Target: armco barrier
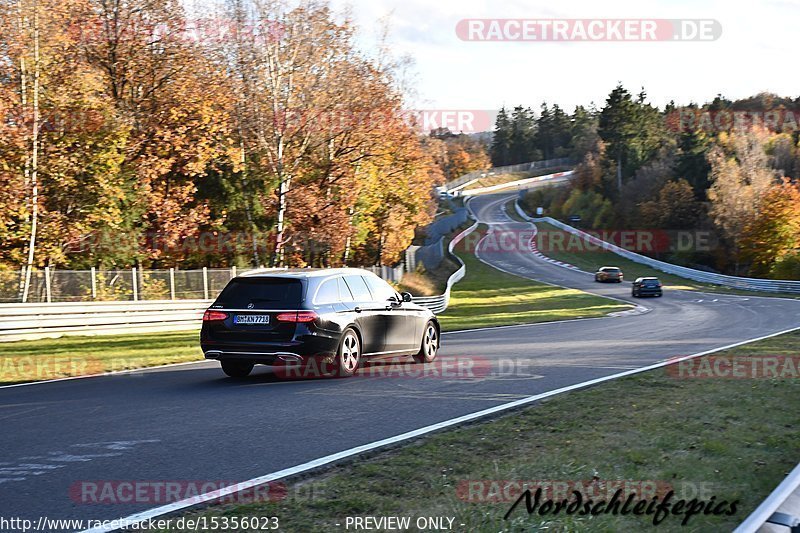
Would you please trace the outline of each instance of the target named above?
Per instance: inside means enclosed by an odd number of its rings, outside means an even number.
[[[554,181],[564,179],[569,179],[574,175],[574,171],[566,171],[551,174],[518,180],[486,187],[471,189],[465,189],[458,193],[462,196],[466,196],[491,193],[511,188],[522,189],[527,188],[533,184],[546,181]]]
[[[76,302],[49,304],[0,304],[0,340],[8,341],[56,337],[64,335],[109,334],[130,333],[146,331],[172,331],[198,329],[203,312],[211,305],[212,300],[166,300],[168,301],[112,302]]]
[[[731,276],[702,271],[657,260],[635,253],[607,242],[571,226],[549,217],[535,218],[528,216],[516,201],[515,206],[519,215],[530,221],[535,222],[539,221],[548,223],[572,234],[579,236],[593,244],[637,263],[646,265],[663,272],[699,282],[743,290],[776,293],[785,293],[800,294],[800,281],[786,280],[771,280]]]
[[[506,173],[521,172],[572,165],[575,162],[570,158],[559,158],[555,159],[529,162],[513,165],[499,167],[495,167],[485,170],[480,170],[471,172],[444,184],[440,190],[449,191],[463,187],[468,183],[476,180],[486,175]]]
[[[455,259],[461,264],[460,268],[448,278],[445,292],[441,295],[426,297],[414,297],[413,302],[428,308],[437,314],[446,310],[449,304],[451,289],[454,284],[463,279],[466,273],[466,269],[465,265],[461,259],[454,255]],[[448,250],[452,256],[455,245],[459,242],[467,235],[477,228],[478,224],[476,221],[474,224],[454,237],[448,245]]]
[[[790,496],[800,489],[800,464],[798,464],[775,489],[743,523],[738,526],[734,533],[755,533],[767,524],[779,524],[783,527],[773,529],[791,533],[797,529],[789,529],[799,527],[796,522],[800,520],[795,513],[791,514],[778,512]]]

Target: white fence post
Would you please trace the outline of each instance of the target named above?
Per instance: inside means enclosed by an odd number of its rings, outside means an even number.
[[[26,276],[26,266],[22,265],[20,274],[19,287],[18,293],[21,303],[26,303],[24,299],[25,294],[24,293],[24,287]]]
[[[137,271],[136,267],[132,267],[132,279],[133,299],[134,301],[138,301],[138,286]]]
[[[96,269],[95,267],[91,267],[90,271],[91,281],[91,290],[92,298],[94,301],[97,297],[97,292],[96,273]]]
[[[208,281],[208,276],[207,267],[203,267],[202,271],[203,273],[203,283],[204,299],[208,300],[209,298]]]
[[[51,289],[50,274],[50,270],[49,266],[45,266],[44,271],[45,278],[46,300],[47,303],[51,303]]]
[[[237,268],[235,265],[231,267],[231,279],[235,278],[237,274]]]
[[[170,298],[171,300],[175,300],[175,281],[174,268],[170,268],[169,270],[170,292]]]

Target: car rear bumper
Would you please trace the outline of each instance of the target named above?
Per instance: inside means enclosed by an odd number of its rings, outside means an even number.
[[[242,352],[212,349],[205,351],[204,355],[206,359],[219,360],[239,360],[255,362],[269,365],[302,363],[305,359],[301,356],[290,352],[276,352],[272,353],[256,352]]]
[[[200,343],[206,359],[221,360],[228,359],[245,360],[260,364],[272,365],[289,364],[300,364],[313,358],[334,356],[338,348],[338,339],[319,336],[309,336],[310,338],[281,343],[222,343],[207,341]]]
[[[662,294],[662,290],[660,289],[655,290],[653,289],[639,289],[636,291],[639,295],[644,296],[661,296]]]

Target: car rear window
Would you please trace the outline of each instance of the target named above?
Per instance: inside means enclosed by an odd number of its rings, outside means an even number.
[[[608,273],[618,273],[620,270],[617,268],[605,268],[601,270]]]
[[[335,303],[339,300],[339,289],[336,279],[331,279],[322,283],[318,290],[313,303],[320,305]]]
[[[259,309],[297,309],[302,301],[303,286],[300,280],[275,277],[257,277],[252,278],[238,278],[231,281],[220,294],[216,301],[216,305],[221,305],[227,308],[244,309],[248,308]]]
[[[644,285],[651,286],[656,286],[660,284],[659,280],[649,279],[651,280],[645,280],[643,281]]]

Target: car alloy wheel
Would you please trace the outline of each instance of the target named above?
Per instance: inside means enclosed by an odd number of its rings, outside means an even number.
[[[352,376],[358,368],[360,361],[360,343],[355,331],[351,329],[347,329],[343,335],[339,349],[338,360],[338,373],[342,376]]]
[[[433,322],[428,322],[425,327],[419,353],[415,357],[415,361],[422,363],[428,363],[433,361],[436,357],[439,345],[439,334],[438,330]]]

